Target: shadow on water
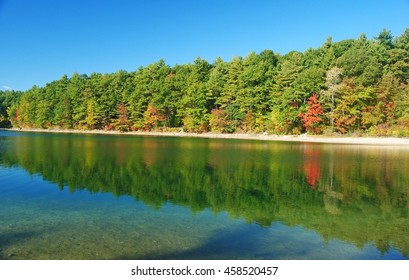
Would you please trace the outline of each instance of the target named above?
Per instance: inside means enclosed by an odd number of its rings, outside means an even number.
[[[16,259],[20,258],[17,252],[7,250],[17,244],[20,244],[28,240],[36,237],[40,235],[40,233],[36,231],[25,230],[23,231],[12,231],[4,233],[0,233],[0,260]]]
[[[169,259],[180,260],[203,259],[225,259],[254,258],[259,259],[264,257],[260,255],[251,255],[252,253],[257,251],[261,246],[257,239],[257,233],[251,228],[246,227],[230,232],[218,232],[200,246],[195,248],[184,250],[176,251],[169,253],[153,253],[142,255],[137,254],[133,255],[123,255],[115,257],[114,259],[123,260],[139,259],[154,260],[161,260]],[[268,255],[270,259],[275,257],[272,255]]]

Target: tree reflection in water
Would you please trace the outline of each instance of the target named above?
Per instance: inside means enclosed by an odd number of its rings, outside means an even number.
[[[45,179],[73,192],[84,189],[92,193],[109,192],[117,196],[128,195],[156,208],[168,202],[189,207],[196,212],[207,208],[216,213],[226,211],[232,217],[240,217],[266,227],[277,221],[290,226],[301,225],[317,232],[326,240],[334,238],[350,242],[361,248],[366,244],[374,244],[382,252],[386,252],[393,246],[405,256],[409,254],[408,216],[409,172],[409,153],[407,149],[302,143],[282,143],[232,140],[102,136],[56,135],[25,134],[18,137],[2,136],[0,150],[0,165],[5,166],[19,165],[32,174],[37,172]]]

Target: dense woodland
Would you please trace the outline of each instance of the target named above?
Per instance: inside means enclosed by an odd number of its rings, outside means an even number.
[[[363,35],[358,38],[335,42],[329,37],[323,45],[315,49],[311,48],[302,53],[294,51],[281,55],[270,50],[250,54],[245,57],[234,57],[229,63],[219,58],[212,64],[198,57],[192,64],[169,66],[162,60],[132,72],[121,71],[111,74],[93,73],[89,76],[75,73],[70,77],[65,76],[42,87],[35,86],[26,92],[0,91],[0,126],[55,128],[97,129],[126,131],[145,130],[200,132],[216,132],[231,133],[238,132],[282,134],[337,134],[409,136],[409,28],[400,36],[395,37],[385,28],[372,40]]]

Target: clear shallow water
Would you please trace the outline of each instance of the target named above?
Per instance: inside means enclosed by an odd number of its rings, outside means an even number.
[[[0,131],[0,259],[400,259],[409,257],[408,211],[409,175],[409,150],[400,148],[352,146],[229,140],[144,137],[36,134]]]

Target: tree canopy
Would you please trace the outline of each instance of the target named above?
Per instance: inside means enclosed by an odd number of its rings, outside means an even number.
[[[283,56],[268,49],[258,53],[252,52],[245,57],[233,57],[231,61],[223,61],[220,57],[212,64],[199,57],[193,63],[171,66],[162,60],[140,68],[133,72],[121,71],[110,74],[93,73],[88,76],[75,73],[70,77],[66,75],[41,87],[34,87],[24,92],[0,91],[0,127],[64,128],[118,130],[122,131],[183,129],[188,132],[206,132],[210,131],[230,133],[239,132],[290,134],[311,133],[315,134],[350,133],[365,133],[372,135],[409,136],[409,28],[396,38],[385,28],[374,39],[368,39],[363,33],[359,38],[333,42],[330,36],[321,47],[303,52],[292,51]]]

